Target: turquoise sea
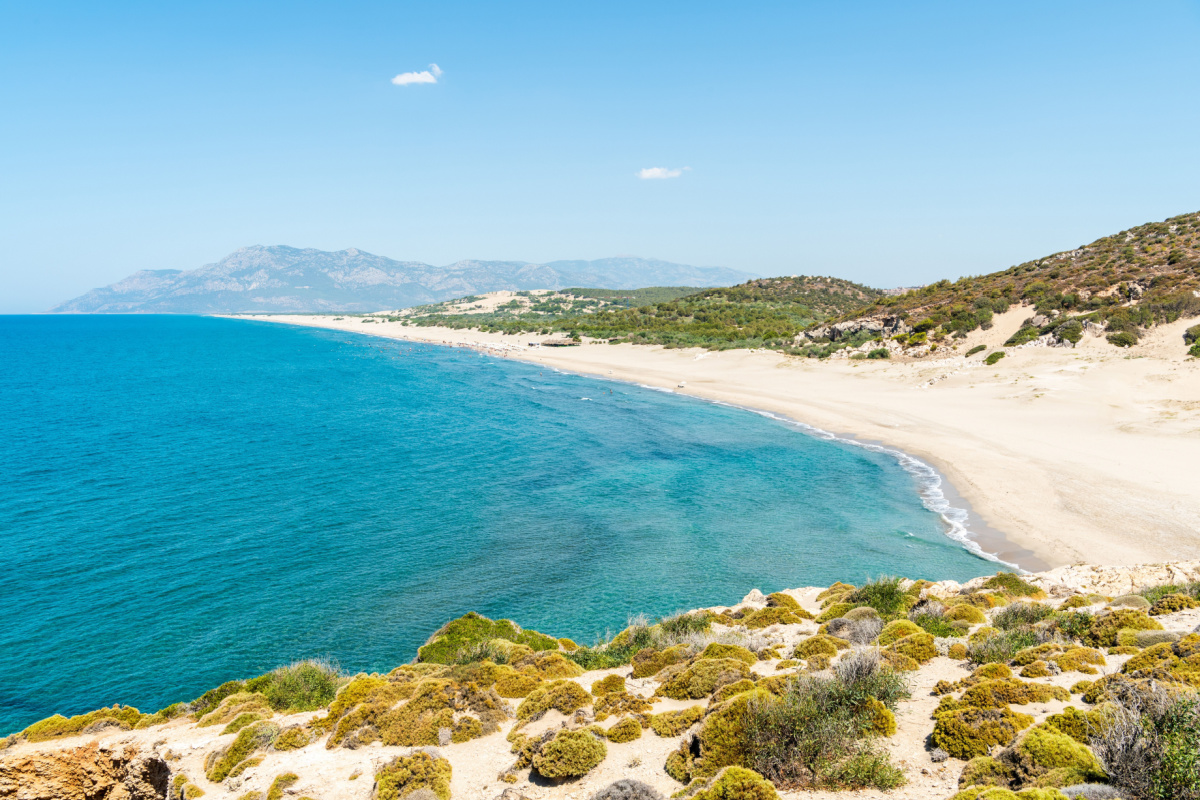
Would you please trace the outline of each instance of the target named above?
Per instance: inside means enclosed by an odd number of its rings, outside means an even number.
[[[331,657],[347,671],[386,670],[411,659],[429,633],[469,609],[586,643],[623,627],[628,616],[735,602],[754,586],[766,591],[888,574],[963,579],[995,570],[946,535],[947,523],[922,501],[937,479],[889,454],[811,435],[784,420],[632,386],[580,377],[459,350],[266,323],[194,317],[0,317],[0,599],[0,735],[53,713],[74,714],[119,701],[149,711],[298,658]]]

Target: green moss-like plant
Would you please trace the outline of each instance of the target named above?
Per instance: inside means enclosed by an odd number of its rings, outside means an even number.
[[[535,675],[543,680],[553,680],[578,677],[583,675],[584,671],[579,665],[568,659],[560,653],[555,651],[547,652],[543,651],[533,653],[513,662],[513,666],[520,671]]]
[[[845,640],[825,634],[818,634],[804,639],[795,646],[790,657],[797,659],[809,659],[815,656],[824,656],[831,657],[836,656],[839,650],[848,648],[850,643]]]
[[[747,762],[749,744],[746,729],[747,710],[751,703],[765,703],[778,702],[773,695],[761,688],[734,696],[714,709],[704,718],[697,737],[699,745],[699,757],[692,766],[691,776],[705,778],[713,776],[726,766],[744,766]]]
[[[638,651],[632,658],[632,678],[638,678],[652,677],[666,667],[689,659],[689,650],[686,645],[680,644],[660,650],[656,648],[644,648]]]
[[[817,601],[823,603],[826,601],[834,601],[834,598],[844,596],[852,592],[857,588],[853,585],[844,583],[838,581],[817,595]]]
[[[264,719],[263,714],[253,713],[241,713],[222,730],[222,735],[235,733],[253,723]]]
[[[920,664],[915,660],[908,656],[891,649],[885,649],[880,651],[880,655],[884,660],[893,670],[900,671],[915,671],[920,668]]]
[[[1164,642],[1147,648],[1132,657],[1122,666],[1121,671],[1127,674],[1137,671],[1163,667],[1169,669],[1180,663],[1180,659],[1175,655],[1173,642]]]
[[[813,615],[802,607],[799,602],[789,595],[778,592],[768,594],[767,599],[768,605],[784,608],[803,619],[813,619]]]
[[[658,736],[666,738],[678,736],[704,717],[704,709],[700,706],[693,706],[685,709],[674,711],[668,711],[653,715],[650,719],[650,727]]]
[[[218,783],[228,777],[235,768],[257,751],[271,746],[280,731],[279,726],[269,722],[259,722],[240,731],[234,741],[218,754],[211,765],[207,767],[206,776],[211,782]]]
[[[759,660],[757,656],[747,648],[736,645],[714,643],[710,643],[700,655],[700,659],[715,659],[730,658],[739,660],[750,666],[754,664]]]
[[[779,800],[775,787],[772,783],[753,770],[735,766],[731,766],[724,769],[710,780],[700,791],[693,795],[693,800]]]
[[[67,718],[57,714],[30,725],[21,733],[29,742],[38,742],[77,734],[92,726],[102,723],[126,730],[131,729],[139,723],[142,716],[137,709],[129,706],[114,706]]]
[[[1024,581],[1014,573],[1001,571],[984,583],[983,588],[1006,592],[1007,594],[1018,597],[1044,598],[1045,594],[1042,590]]]
[[[1095,756],[1087,746],[1066,735],[1047,728],[1040,727],[1032,730],[1024,736],[1014,751],[1023,772],[1027,775],[1036,777],[1056,770],[1054,778],[1058,786],[1107,780],[1107,776]]]
[[[978,624],[985,623],[987,618],[983,611],[974,606],[966,604],[961,604],[949,608],[944,615],[947,620],[954,621],[963,621],[973,625]]]
[[[1149,612],[1150,616],[1159,616],[1193,608],[1200,607],[1200,601],[1188,595],[1177,593],[1173,593],[1165,596],[1156,601],[1150,608]]]
[[[500,675],[495,682],[495,690],[501,697],[514,699],[526,697],[544,682],[535,675],[523,672],[518,672],[510,668],[508,672]]]
[[[754,689],[756,685],[754,681],[747,678],[719,687],[714,693],[710,702],[714,706],[738,694]]]
[[[1024,678],[1037,678],[1046,677],[1051,674],[1047,663],[1041,660],[1037,660],[1023,668],[1019,674]]]
[[[691,762],[683,750],[675,750],[668,756],[664,765],[664,771],[675,780],[681,783],[687,783],[691,780],[690,775]]]
[[[1028,683],[1013,679],[996,679],[984,681],[971,687],[964,692],[961,701],[966,705],[978,708],[1000,708],[1012,704],[1021,705],[1036,702],[1046,702],[1052,700],[1068,700],[1070,696],[1067,690],[1057,686],[1039,683]]]
[[[1075,671],[1095,675],[1096,671],[1092,666],[1103,666],[1107,663],[1103,654],[1093,648],[1079,647],[1074,647],[1061,654],[1053,656],[1050,660],[1059,666],[1062,671],[1066,672]]]
[[[934,642],[934,637],[930,634],[922,632],[908,635],[897,640],[889,646],[891,650],[904,655],[920,663],[925,663],[939,655]]]
[[[450,786],[452,775],[452,768],[450,762],[444,758],[434,756],[424,751],[418,751],[408,756],[397,756],[375,774],[376,786],[374,800],[398,800],[420,789],[428,789],[440,800],[450,800]]]
[[[517,718],[522,721],[531,721],[539,717],[552,708],[568,715],[592,702],[592,698],[583,688],[573,681],[561,680],[539,687],[529,694],[517,709]]]
[[[285,773],[276,777],[272,783],[266,795],[266,800],[282,800],[285,789],[293,785],[299,780],[299,776],[294,773]]]
[[[750,677],[750,671],[745,663],[739,660],[727,659],[701,659],[684,668],[658,687],[656,694],[679,700],[705,698],[712,694],[719,686]]]
[[[265,695],[255,692],[238,692],[223,699],[218,706],[201,717],[197,723],[197,727],[205,727],[217,725],[226,725],[242,714],[257,714],[264,718],[268,718],[274,713]]]
[[[869,731],[876,735],[890,737],[896,733],[897,725],[894,713],[879,700],[874,697],[867,698],[865,716],[869,723]]]
[[[453,664],[493,639],[500,639],[527,646],[536,651],[559,650],[557,639],[535,631],[523,630],[509,619],[491,620],[472,611],[465,615],[448,623],[432,635],[425,645],[418,649],[418,661],[446,664]]]
[[[750,613],[743,617],[739,623],[750,629],[760,629],[779,624],[800,624],[805,618],[784,607],[768,606]],[[810,620],[811,615],[807,615]]]
[[[617,674],[607,676],[593,683],[591,689],[591,693],[597,697],[615,692],[624,692],[626,688],[625,678]]]
[[[906,611],[909,603],[913,598],[901,588],[901,580],[897,578],[882,578],[868,582],[853,592],[845,596],[843,600],[856,606],[873,608],[884,619],[894,619]]]
[[[532,760],[532,767],[543,777],[552,779],[569,778],[583,776],[602,762],[607,754],[607,749],[602,741],[588,731],[560,731],[555,737],[545,744]]]
[[[949,646],[947,656],[954,660],[966,660],[968,653],[966,645],[962,643],[955,643]]]
[[[982,708],[969,707],[937,713],[932,739],[935,745],[941,748],[953,757],[965,760],[988,754],[992,746],[1008,746],[1020,731],[1033,724],[1033,718],[1028,715],[1014,712],[1007,708]]]
[[[974,786],[984,787],[991,786],[1008,787],[1014,778],[1014,772],[1011,766],[990,756],[973,757],[965,766],[959,780],[959,787]]]
[[[1117,637],[1118,632],[1124,630],[1162,630],[1162,625],[1142,611],[1133,609],[1121,609],[1095,618],[1086,636],[1087,643],[1095,647],[1100,646],[1114,646],[1118,644]]]
[[[1072,706],[1067,706],[1061,713],[1048,716],[1044,724],[1057,732],[1068,736],[1082,744],[1088,744],[1092,736],[1096,735],[1104,726],[1106,722],[1104,713],[1097,711],[1081,711]]]
[[[573,652],[579,648],[579,645],[569,638],[561,637],[557,639],[560,648],[564,651],[569,652]]]
[[[856,607],[852,604],[843,602],[838,602],[830,605],[819,615],[817,616],[816,621],[820,623],[824,623],[843,616]]]
[[[632,717],[626,717],[606,730],[605,734],[609,741],[616,743],[626,743],[640,738],[642,734],[642,727],[638,720]]]
[[[300,725],[284,728],[274,742],[274,749],[278,751],[289,751],[299,749],[311,743],[315,738],[312,731],[307,727]]]
[[[876,641],[878,645],[885,647],[892,644],[902,638],[915,634],[923,634],[923,630],[914,623],[906,619],[891,621],[882,629]]]

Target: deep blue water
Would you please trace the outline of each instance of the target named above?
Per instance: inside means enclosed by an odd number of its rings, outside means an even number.
[[[0,734],[54,713],[74,714],[119,701],[149,711],[300,657],[331,656],[346,670],[386,670],[409,660],[427,635],[469,609],[584,642],[623,627],[628,615],[735,602],[753,587],[772,590],[887,574],[964,579],[993,567],[945,536],[943,520],[922,505],[916,480],[892,456],[809,436],[784,423],[754,413],[456,350],[268,323],[189,317],[0,317]]]

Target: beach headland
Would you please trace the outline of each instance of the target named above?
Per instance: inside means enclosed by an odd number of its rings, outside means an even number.
[[[822,430],[898,449],[934,466],[986,527],[974,526],[980,547],[1032,570],[1083,562],[1116,565],[1185,560],[1200,556],[1200,494],[1192,467],[1200,461],[1200,361],[1184,357],[1178,343],[1192,319],[1154,328],[1136,347],[1121,350],[1088,335],[1073,349],[1026,347],[1012,350],[994,367],[959,355],[977,344],[998,348],[1028,314],[1019,307],[996,317],[993,329],[971,333],[956,352],[913,361],[801,359],[770,351],[677,349],[586,341],[578,347],[538,347],[544,335],[509,335],[319,315],[242,315],[237,317],[480,350],[580,374],[633,383],[776,414]]]

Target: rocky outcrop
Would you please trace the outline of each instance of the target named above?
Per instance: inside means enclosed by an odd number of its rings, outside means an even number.
[[[137,747],[104,748],[94,743],[77,749],[7,757],[0,761],[0,800],[166,800],[171,769],[158,755],[142,753]]]
[[[802,338],[812,341],[824,340],[837,341],[861,332],[866,332],[876,335],[887,337],[912,331],[911,327],[898,316],[887,316],[847,321],[811,329],[798,336],[798,340]]]

